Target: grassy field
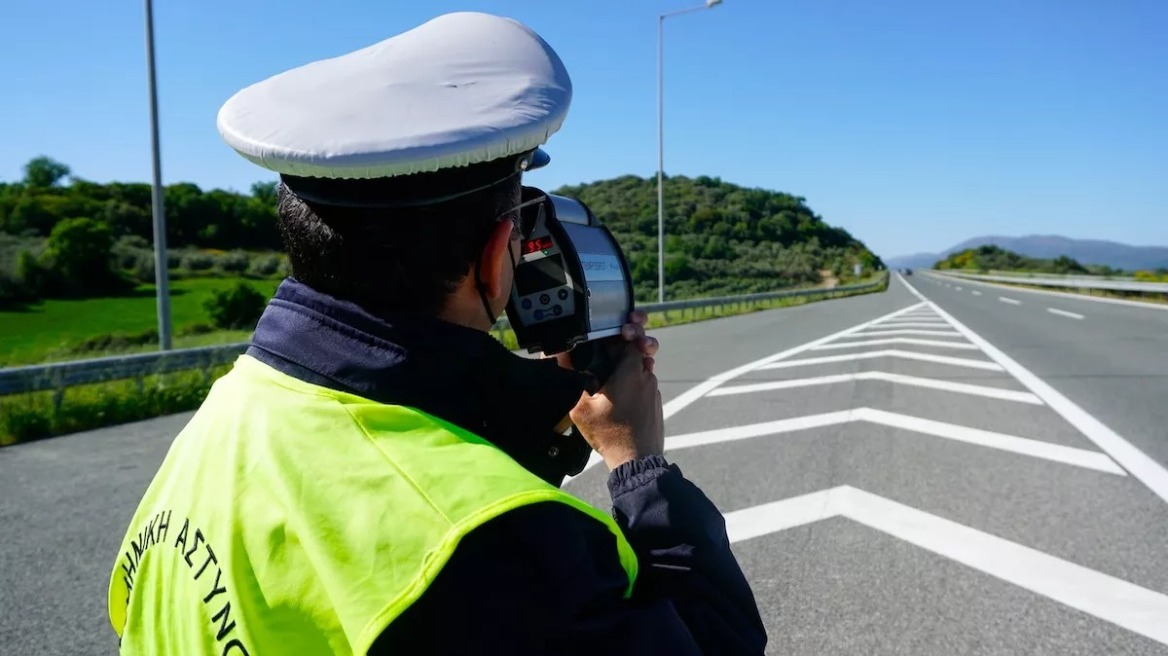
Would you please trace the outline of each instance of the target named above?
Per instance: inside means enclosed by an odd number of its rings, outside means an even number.
[[[0,367],[99,356],[100,352],[77,354],[70,351],[71,347],[87,339],[108,334],[140,334],[156,327],[156,306],[154,286],[146,285],[136,289],[131,296],[75,300],[49,300],[31,306],[25,311],[0,312]],[[174,280],[171,285],[171,310],[173,330],[177,333],[194,325],[209,323],[209,318],[202,304],[217,290],[229,288],[239,279],[207,279]],[[247,340],[248,333],[244,331],[214,333],[177,338],[174,345],[179,348]],[[247,281],[267,297],[273,293],[279,281]],[[143,346],[139,350],[153,350],[157,347]]]

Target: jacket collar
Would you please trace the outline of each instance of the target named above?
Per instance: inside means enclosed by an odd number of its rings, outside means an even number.
[[[561,485],[564,476],[579,472],[591,451],[581,438],[556,434],[553,429],[575,404],[586,387],[585,376],[559,367],[554,360],[528,359],[512,353],[487,333],[434,318],[413,315],[375,316],[355,304],[321,293],[290,277],[282,283],[260,319],[247,354],[290,376],[327,388],[350,393],[382,403],[415,407],[489,440],[523,466],[553,485]]]

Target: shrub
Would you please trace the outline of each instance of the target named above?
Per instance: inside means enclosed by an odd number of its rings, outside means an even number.
[[[136,255],[130,268],[130,273],[135,281],[146,284],[153,284],[156,280],[156,268],[153,254],[148,252],[146,253],[140,253]]]
[[[222,255],[218,259],[218,267],[222,272],[232,274],[241,274],[247,271],[251,263],[247,253],[240,251],[235,251]]]
[[[212,297],[204,305],[211,317],[213,324],[220,329],[242,329],[254,327],[266,305],[267,298],[245,282],[240,281],[228,290],[216,290]]]
[[[215,264],[215,257],[209,254],[196,251],[189,251],[182,256],[182,262],[181,267],[189,271],[196,272],[211,270]]]
[[[257,257],[253,259],[248,269],[247,275],[258,278],[271,278],[279,273],[281,266],[281,259],[279,255],[273,254],[272,255]]]

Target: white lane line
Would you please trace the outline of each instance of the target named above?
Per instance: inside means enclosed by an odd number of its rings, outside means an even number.
[[[1168,471],[1129,442],[1044,381],[967,327],[921,294],[901,277],[900,279],[913,294],[923,301],[928,303],[969,340],[980,347],[986,354],[1082,433],[1164,501],[1168,503]]]
[[[709,393],[710,397],[805,387],[857,381],[882,381],[925,388],[961,393],[989,398],[1039,405],[1044,403],[1032,393],[942,380],[875,371],[866,371],[857,373],[790,380],[772,381],[721,387]]]
[[[890,349],[869,352],[782,361],[760,366],[759,369],[774,369],[862,360],[886,357],[907,359],[993,371],[1002,371],[1001,366],[991,361],[927,354]]]
[[[972,290],[971,293],[976,296],[981,296],[982,294],[982,292],[977,290]]]
[[[817,346],[810,350],[828,350],[881,345],[900,344],[917,345],[952,349],[977,350],[977,347],[969,343],[901,337],[893,337],[860,341],[838,342]]]
[[[954,288],[956,289],[954,290],[958,291],[962,291],[962,287],[958,286]]]
[[[835,517],[841,516],[972,568],[1163,644],[1168,644],[1168,596],[1103,573],[851,486],[833,488],[725,514],[726,526],[730,541],[734,543]]]
[[[1075,313],[1054,308],[1047,308],[1048,312],[1053,314],[1071,318],[1074,319],[1081,320],[1085,318],[1085,316],[1081,314]]]
[[[961,337],[960,333],[952,330],[903,329],[877,330],[870,329],[865,331],[851,334],[840,338],[841,339],[864,338],[872,336],[896,336],[900,335],[919,336],[952,337]]]
[[[1004,303],[1015,305],[1021,305],[1021,301],[1014,299],[1006,297],[999,297],[998,300]]]
[[[823,427],[858,422],[865,422],[955,441],[1033,457],[1121,476],[1126,475],[1123,469],[1103,453],[1026,438],[868,408],[855,409],[699,432],[665,438],[666,451],[672,451],[758,437],[783,434]]]
[[[702,382],[663,404],[663,418],[668,419],[725,382],[754,370],[766,364],[782,360],[806,351],[816,346],[867,328],[877,322],[928,306],[924,301],[895,311],[843,330],[715,375]],[[593,451],[581,472],[573,476],[566,477],[563,484],[566,485],[604,460],[598,453]]]

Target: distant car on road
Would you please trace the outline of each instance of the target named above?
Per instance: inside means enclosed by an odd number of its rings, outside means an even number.
[[[904,275],[906,275],[910,276],[913,274],[913,270],[911,268],[907,268],[903,270]]]

